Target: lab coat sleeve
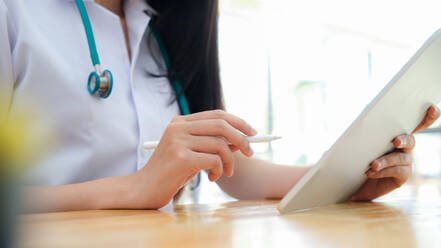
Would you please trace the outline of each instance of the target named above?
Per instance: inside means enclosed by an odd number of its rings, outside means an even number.
[[[3,0],[0,0],[0,113],[8,110],[11,104],[14,86],[14,76],[12,62],[12,43],[11,38],[12,28],[12,24],[9,20],[10,16],[9,16],[7,7]]]

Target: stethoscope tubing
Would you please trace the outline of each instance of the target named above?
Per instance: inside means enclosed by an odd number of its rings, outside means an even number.
[[[181,83],[179,79],[176,78],[172,83],[180,109],[182,115],[187,115],[191,114],[191,113],[187,99],[183,91],[183,88]],[[156,28],[153,24],[153,18],[149,23],[149,27],[155,38],[157,42],[164,61],[166,65],[168,72],[169,73],[173,73],[173,68],[172,70],[171,62],[164,44],[158,30]]]
[[[85,31],[88,42],[89,49],[92,62],[94,66],[99,65],[100,65],[100,61],[97,50],[94,36],[92,27],[84,4],[82,0],[75,0],[78,7]],[[101,75],[100,72],[102,72],[97,70],[97,73]]]
[[[90,74],[88,81],[88,90],[91,95],[98,93],[99,96],[103,98],[108,98],[112,92],[113,84],[113,76],[110,70],[101,71],[101,66],[93,31],[86,8],[82,0],[75,0],[81,17],[86,34],[89,48],[90,55],[95,71]],[[172,83],[180,110],[181,115],[189,115],[191,112],[182,84],[179,79],[175,78]],[[164,43],[162,40],[158,30],[154,26],[152,17],[148,25],[157,42],[164,61],[166,65],[168,73],[173,73],[173,69]],[[197,188],[200,182],[200,173],[189,183],[191,191]],[[179,197],[180,193],[179,192],[175,198]],[[106,82],[101,82],[103,80]]]

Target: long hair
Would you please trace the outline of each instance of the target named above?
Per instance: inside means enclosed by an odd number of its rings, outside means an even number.
[[[153,17],[152,21],[159,33],[162,39],[170,59],[173,72],[166,75],[171,83],[177,77],[181,82],[183,89],[188,101],[191,112],[194,113],[202,111],[224,108],[220,78],[218,47],[218,0],[145,0],[158,14]],[[149,46],[151,50],[155,41],[154,36],[150,34],[148,38]],[[154,56],[157,61],[163,57]],[[150,54],[157,54],[153,50]]]

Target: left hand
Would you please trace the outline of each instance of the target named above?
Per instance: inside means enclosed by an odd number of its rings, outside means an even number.
[[[370,164],[370,168],[366,173],[368,179],[362,186],[350,199],[352,201],[369,201],[388,193],[404,184],[410,176],[412,171],[411,167],[413,160],[411,153],[415,145],[415,140],[413,134],[425,129],[434,123],[440,117],[440,110],[435,106],[431,106],[427,111],[423,120],[413,132],[409,135],[402,135],[398,136],[392,140],[395,150],[375,160]]]

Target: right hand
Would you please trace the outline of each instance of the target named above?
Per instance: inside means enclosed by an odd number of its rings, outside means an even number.
[[[178,191],[182,187],[201,170],[208,170],[209,181],[216,181],[224,174],[230,178],[234,172],[233,152],[239,150],[248,157],[254,155],[246,136],[253,136],[257,134],[256,130],[240,118],[220,110],[214,110],[183,116],[175,117],[167,127],[157,147],[145,167],[133,175],[132,183],[134,195],[131,199],[136,208],[160,208],[166,205]]]

